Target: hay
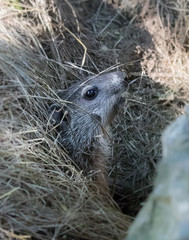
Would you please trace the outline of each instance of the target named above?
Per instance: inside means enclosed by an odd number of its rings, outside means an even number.
[[[143,0],[137,0],[130,2],[123,0],[122,3],[122,7],[126,10],[131,10],[132,14],[137,18],[142,17],[142,24],[153,38],[153,47],[149,48],[144,54],[143,59],[141,63],[147,75],[155,81],[171,89],[174,96],[180,98],[184,94],[186,95],[188,91],[188,78],[189,74],[188,69],[188,46],[189,40],[188,36],[189,32],[188,28],[189,18],[188,1],[184,0],[180,1],[168,1],[164,0],[158,1],[154,0],[152,1],[148,1],[144,4]]]
[[[119,119],[116,126],[117,132],[120,132],[116,139],[116,161],[114,167],[118,186],[118,191],[120,195],[118,201],[126,210],[130,209],[131,213],[136,213],[145,199],[151,190],[158,163],[161,158],[161,146],[160,137],[163,130],[170,122],[183,112],[183,106],[189,101],[188,88],[188,28],[188,5],[187,1],[145,1],[141,0],[131,1],[123,0],[120,7],[120,1],[113,1],[114,8],[121,9],[123,17],[125,17],[125,25],[121,25],[118,33],[121,35],[115,49],[118,59],[126,65],[130,75],[128,83],[128,104],[121,120]]]
[[[0,14],[0,75],[1,85],[0,92],[1,96],[0,141],[0,207],[1,239],[55,239],[62,237],[73,236],[88,239],[95,239],[99,236],[103,239],[121,239],[125,234],[130,221],[128,217],[122,214],[108,193],[101,196],[92,182],[75,169],[73,162],[67,155],[56,143],[56,138],[49,125],[48,106],[50,102],[56,101],[57,97],[54,90],[65,84],[60,77],[66,68],[60,59],[54,30],[58,25],[53,25],[53,21],[49,14],[56,14],[56,10],[53,5],[43,0],[39,1],[28,1],[27,5],[15,0],[14,4],[10,1],[1,1]],[[45,51],[44,46],[47,46],[47,40],[52,51]],[[47,56],[51,52],[52,59]],[[56,21],[59,16],[57,11],[57,17]]]
[[[126,1],[87,1],[30,0],[24,1],[17,0],[13,1],[0,1],[0,90],[1,98],[0,107],[1,111],[0,124],[0,204],[1,222],[0,235],[2,239],[20,239],[35,238],[40,239],[71,238],[99,239],[122,239],[125,235],[130,222],[129,218],[120,212],[116,204],[108,194],[102,196],[97,192],[96,187],[89,178],[85,178],[75,167],[72,161],[63,150],[59,148],[56,142],[56,135],[51,129],[47,112],[49,104],[58,100],[55,90],[66,87],[86,75],[118,68],[128,73],[127,104],[113,126],[114,143],[110,170],[109,175],[113,183],[111,191],[115,193],[114,197],[125,212],[135,216],[151,189],[158,162],[161,158],[161,149],[160,136],[166,125],[183,111],[183,105],[189,100],[188,91],[188,33],[187,24],[188,20],[187,1],[146,1],[146,6],[142,0]]]
[[[124,64],[123,68],[128,70],[129,74],[127,94],[128,103],[121,118],[119,117],[115,125],[117,135],[115,145],[115,154],[113,167],[114,171],[111,168],[111,173],[116,179],[119,204],[130,214],[135,214],[151,190],[158,163],[161,158],[161,146],[160,137],[163,130],[170,122],[183,112],[183,106],[189,101],[188,88],[188,27],[188,5],[187,1],[147,1],[140,0],[130,1],[125,0],[121,1],[106,1],[109,3],[103,9],[101,5],[101,12],[111,12],[111,6],[118,10],[119,14],[101,37],[103,42],[108,46],[105,53],[113,56],[120,62]],[[111,37],[111,43],[108,42]]]

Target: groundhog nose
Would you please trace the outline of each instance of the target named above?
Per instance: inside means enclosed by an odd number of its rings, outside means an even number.
[[[123,80],[127,77],[126,73],[121,71],[116,71],[118,72],[115,72],[119,78]]]

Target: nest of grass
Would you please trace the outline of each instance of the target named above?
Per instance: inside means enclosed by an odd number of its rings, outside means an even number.
[[[65,83],[61,81],[62,73],[66,67],[58,60],[59,53],[57,48],[54,30],[58,25],[52,23],[58,20],[59,15],[53,5],[48,5],[46,1],[28,1],[27,5],[20,2],[1,2],[0,13],[1,17],[0,22],[0,60],[1,99],[0,138],[0,200],[0,221],[1,225],[0,232],[1,239],[52,239],[73,236],[86,239],[97,239],[100,235],[101,239],[120,239],[124,237],[130,221],[128,217],[122,214],[108,193],[101,196],[93,183],[84,177],[81,172],[77,171],[69,157],[56,143],[56,138],[53,134],[49,124],[48,108],[49,102],[55,101],[57,97],[53,89],[63,87]],[[49,13],[57,15],[57,19],[51,20]],[[44,50],[48,40],[50,49]],[[51,48],[52,58],[48,57]]]
[[[57,239],[61,238],[88,239],[116,239],[123,239],[130,224],[130,218],[122,213],[113,199],[114,198],[125,213],[135,216],[144,200],[150,192],[157,164],[161,157],[161,146],[160,139],[162,131],[169,122],[178,116],[183,110],[183,105],[189,100],[188,91],[188,33],[187,24],[188,20],[187,1],[146,1],[144,5],[142,0],[130,1],[85,1],[31,0],[23,1],[19,0],[9,1],[5,0],[0,2],[0,77],[1,85],[0,90],[1,98],[0,107],[1,111],[0,124],[0,209],[1,218],[0,239]],[[50,103],[56,102],[57,96],[54,90],[66,88],[74,82],[86,75],[114,69],[118,67],[128,73],[127,104],[122,113],[116,120],[113,126],[114,146],[109,174],[114,181],[111,191],[112,197],[108,194],[100,195],[96,187],[91,180],[78,171],[72,160],[57,144],[56,137],[49,123],[48,108]]]

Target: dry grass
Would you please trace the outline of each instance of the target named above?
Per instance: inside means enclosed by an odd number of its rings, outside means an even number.
[[[188,88],[188,81],[189,77],[188,66],[188,5],[187,1],[145,1],[141,0],[131,1],[123,0],[121,6],[119,1],[114,1],[113,6],[119,9],[121,8],[125,18],[125,25],[121,26],[118,31],[120,35],[118,44],[114,50],[117,54],[119,60],[125,64],[130,73],[130,77],[128,85],[128,104],[125,108],[122,118],[117,120],[116,129],[118,133],[116,144],[116,154],[113,174],[117,176],[118,191],[121,196],[118,200],[125,209],[130,208],[131,214],[135,212],[148,194],[153,184],[154,173],[156,170],[158,161],[161,159],[161,147],[160,136],[164,128],[183,111],[183,106],[189,101]]]
[[[118,134],[116,144],[116,161],[114,167],[117,180],[122,195],[121,200],[121,205],[126,204],[126,208],[131,204],[130,208],[134,213],[151,189],[158,161],[161,159],[161,146],[160,137],[163,129],[183,111],[183,106],[189,101],[188,86],[189,73],[188,68],[188,25],[189,21],[188,16],[188,1],[145,1],[141,0],[131,1],[123,0],[121,6],[119,5],[120,1],[114,1],[113,6],[121,10],[125,18],[125,25],[119,26],[119,42],[114,49],[118,55],[118,59],[125,64],[130,73],[130,77],[128,85],[128,104],[125,109],[121,120],[119,117],[116,127]]]
[[[177,1],[169,1],[163,0],[155,1],[147,1],[144,5],[142,0],[134,1],[129,4],[127,0],[122,0],[122,7],[126,10],[132,9],[134,15],[136,16],[136,10],[139,17],[142,17],[142,21],[144,25],[147,30],[153,37],[153,41],[154,47],[150,49],[145,54],[143,62],[143,66],[147,73],[153,80],[162,84],[168,87],[172,90],[175,95],[179,94],[180,90],[187,94],[189,86],[188,81],[189,74],[188,67],[189,31],[188,25],[189,23],[189,17],[188,2],[187,0]]]
[[[112,165],[109,172],[112,178],[116,177],[116,197],[123,210],[131,215],[135,215],[139,208],[141,203],[149,193],[157,163],[161,157],[161,148],[160,139],[161,133],[165,126],[181,112],[184,104],[189,99],[188,92],[188,20],[187,1],[147,1],[145,6],[141,0],[131,2],[124,0],[124,11],[117,10],[116,0],[113,5],[98,1],[76,2],[68,1],[42,0],[38,1],[32,0],[22,1],[0,1],[0,90],[1,98],[0,107],[1,111],[0,120],[0,224],[0,239],[27,239],[33,237],[40,239],[57,239],[62,236],[89,239],[123,239],[130,222],[129,218],[120,212],[113,200],[108,194],[101,196],[90,179],[85,177],[77,170],[69,157],[56,143],[56,137],[49,125],[47,112],[49,103],[57,101],[57,96],[54,90],[67,87],[74,81],[85,75],[119,67],[123,70],[130,72],[128,82],[127,95],[128,103],[122,114],[116,121],[113,127],[115,139]]]
[[[120,212],[116,205],[108,194],[100,195],[92,182],[77,171],[67,155],[56,143],[56,138],[49,127],[47,110],[49,102],[55,101],[57,97],[53,90],[65,85],[59,77],[66,67],[58,57],[59,53],[56,47],[56,42],[52,20],[48,15],[50,11],[56,11],[52,5],[46,5],[46,1],[28,1],[28,5],[20,5],[19,1],[13,4],[1,1],[0,14],[0,60],[1,99],[0,138],[0,191],[1,239],[29,239],[33,237],[40,239],[56,239],[62,236],[72,236],[90,239],[97,239],[99,235],[103,239],[119,239],[125,236],[130,220]],[[50,46],[56,54],[50,59],[42,46],[42,39],[45,35],[44,40],[51,42]]]
[[[189,88],[188,81],[189,74],[188,67],[189,62],[188,57],[188,48],[189,44],[188,39],[189,30],[188,28],[189,20],[188,1],[184,0],[180,1],[158,1],[155,6],[156,12],[151,20],[148,16],[144,21],[145,25],[149,31],[154,37],[154,42],[156,54],[156,61],[153,61],[154,65],[147,68],[149,76],[155,80],[167,86],[172,90],[174,95],[177,96],[183,95],[183,93],[188,96],[187,92]],[[154,31],[154,25],[157,32]]]

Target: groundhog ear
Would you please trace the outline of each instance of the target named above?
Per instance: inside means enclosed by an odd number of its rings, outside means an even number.
[[[52,125],[59,127],[61,129],[65,127],[65,125],[67,125],[70,119],[68,112],[65,106],[62,106],[56,103],[54,104],[52,104],[49,108],[50,121]]]

